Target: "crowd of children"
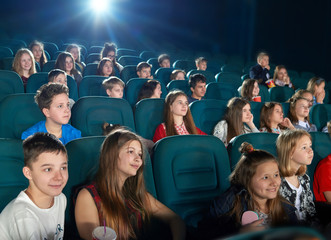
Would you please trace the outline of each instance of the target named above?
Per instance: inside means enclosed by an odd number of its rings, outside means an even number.
[[[225,115],[214,127],[213,134],[227,146],[239,135],[254,132],[267,132],[279,134],[276,144],[277,150],[277,158],[268,152],[256,149],[251,144],[244,142],[240,148],[242,156],[229,178],[231,185],[229,189],[211,202],[209,211],[199,224],[196,237],[203,239],[211,239],[243,232],[257,231],[269,227],[289,225],[293,226],[304,225],[321,229],[322,224],[316,212],[314,197],[320,202],[331,202],[331,154],[319,163],[315,173],[313,193],[310,188],[310,177],[305,173],[313,158],[312,138],[309,132],[317,131],[316,126],[310,122],[309,111],[313,105],[322,104],[325,97],[325,80],[317,77],[312,78],[307,85],[307,90],[298,90],[289,100],[289,115],[285,116],[282,104],[277,102],[263,102],[260,115],[260,130],[254,125],[250,101],[261,102],[260,85],[295,88],[284,65],[277,65],[273,78],[270,74],[269,55],[263,52],[257,56],[257,65],[250,68],[250,79],[244,80],[240,91],[242,97],[233,97],[228,102]],[[81,132],[70,125],[71,109],[75,102],[69,98],[69,90],[67,84],[67,75],[72,76],[78,86],[82,79],[82,73],[86,65],[81,59],[79,45],[69,44],[65,52],[58,54],[54,69],[48,73],[48,84],[42,85],[35,95],[35,101],[45,117],[45,121],[39,122],[22,133],[24,160],[23,174],[29,181],[29,186],[18,195],[0,214],[0,235],[4,239],[64,239],[64,213],[66,206],[66,199],[62,191],[68,179],[68,158],[64,145],[70,141],[81,137]],[[146,190],[143,179],[145,139],[121,127],[106,131],[112,125],[107,123],[102,127],[107,135],[102,145],[98,171],[93,181],[78,189],[75,198],[75,220],[79,235],[84,239],[91,239],[93,230],[99,226],[105,225],[114,229],[119,239],[170,239],[185,239],[185,224],[179,216],[152,196]],[[187,94],[180,90],[173,90],[168,93],[165,99],[163,122],[157,126],[153,139],[154,143],[168,136],[196,134],[205,135],[195,124],[188,104],[205,99],[207,78],[202,74],[207,68],[207,58],[199,57],[195,61],[198,72],[187,77],[185,71],[176,69],[170,75],[170,80],[187,80],[191,94]],[[114,43],[106,43],[101,51],[96,74],[106,77],[102,84],[108,96],[114,98],[123,98],[124,82],[118,77],[124,67],[116,61],[117,49]],[[42,69],[47,61],[42,42],[35,41],[30,44],[30,49],[19,49],[13,63],[13,70],[20,75],[25,87],[32,74],[36,73],[36,66]],[[139,92],[137,101],[147,98],[161,98],[161,83],[153,78],[151,64],[141,61],[136,68],[137,77],[146,79]],[[170,55],[161,54],[158,58],[159,68],[171,68]],[[243,225],[244,213],[253,211],[257,218]],[[331,121],[322,131],[331,133]]]

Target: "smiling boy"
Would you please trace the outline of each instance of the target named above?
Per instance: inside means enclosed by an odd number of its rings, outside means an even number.
[[[15,240],[24,239],[54,239],[59,240],[63,239],[64,231],[64,219],[66,204],[66,198],[62,191],[66,184],[68,179],[67,158],[67,153],[64,146],[54,135],[47,133],[37,133],[23,141],[24,161],[23,174],[29,180],[29,184],[28,188],[20,192],[20,194],[5,207],[0,216],[0,239],[11,239]]]
[[[35,96],[35,101],[42,112],[46,116],[46,121],[39,122],[22,133],[22,138],[23,140],[37,132],[48,132],[53,134],[64,144],[74,139],[81,137],[81,132],[73,127],[68,123],[70,119],[71,115],[70,105],[69,100],[69,92],[68,87],[62,84],[55,83],[47,84],[42,85]]]

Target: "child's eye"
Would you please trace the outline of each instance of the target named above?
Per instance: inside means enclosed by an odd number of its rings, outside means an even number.
[[[266,176],[264,176],[263,179],[268,179],[268,177]]]
[[[46,172],[50,172],[51,170],[51,168],[47,168],[43,170]]]
[[[279,174],[275,174],[274,177],[279,177]]]
[[[67,169],[66,165],[65,167],[62,167],[61,170],[67,170]]]

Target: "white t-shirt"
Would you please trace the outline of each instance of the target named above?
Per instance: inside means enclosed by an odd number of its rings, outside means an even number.
[[[300,220],[305,220],[303,216],[302,211],[300,211],[300,197],[303,190],[303,188],[301,184],[300,184],[298,188],[296,187],[286,180],[289,185],[291,188],[291,189],[296,191],[296,193],[295,206],[297,210],[296,211],[297,218]]]
[[[66,204],[66,196],[62,193],[54,198],[54,203],[52,207],[48,209],[41,209],[34,204],[24,191],[21,191],[19,195],[6,206],[0,215],[0,239],[10,239],[17,240],[21,239],[42,240],[62,240],[64,233],[64,219]]]

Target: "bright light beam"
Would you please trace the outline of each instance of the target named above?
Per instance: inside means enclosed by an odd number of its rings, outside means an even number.
[[[104,12],[108,10],[109,4],[110,1],[108,0],[91,0],[90,5],[92,9],[93,9],[95,13],[99,13]]]

